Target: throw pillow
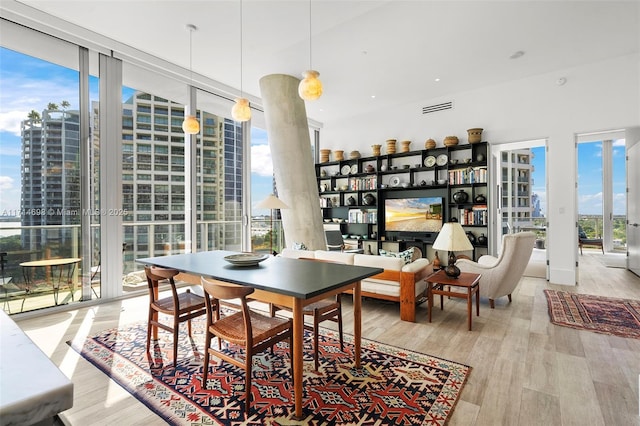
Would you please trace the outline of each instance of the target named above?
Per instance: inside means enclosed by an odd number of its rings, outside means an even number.
[[[307,248],[305,244],[304,243],[300,243],[294,242],[293,245],[293,250],[307,250]]]
[[[404,262],[404,264],[408,264],[412,262],[414,250],[414,247],[410,247],[410,248],[404,251],[397,253],[398,252],[393,252],[387,251],[383,249],[379,249],[379,253],[381,256],[401,258]]]

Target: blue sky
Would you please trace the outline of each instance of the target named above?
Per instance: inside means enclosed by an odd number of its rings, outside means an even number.
[[[18,210],[20,206],[20,121],[26,118],[30,110],[41,112],[49,102],[59,103],[65,100],[71,103],[70,109],[77,109],[78,77],[75,71],[5,49],[0,47],[0,213]],[[602,143],[580,144],[578,154],[579,194],[579,214],[600,214],[602,203],[602,186],[601,182],[602,166]],[[252,127],[252,146],[251,150],[252,166],[252,202],[254,206],[272,192],[272,162],[266,131]],[[614,145],[614,214],[625,214],[625,183],[624,156],[624,147],[618,140]],[[542,147],[534,149],[534,192],[541,195],[543,213],[546,213],[544,152]],[[97,99],[97,85],[94,78],[91,85],[91,99]],[[269,211],[258,211],[254,209],[253,214],[269,214]],[[129,96],[125,90],[123,97]]]

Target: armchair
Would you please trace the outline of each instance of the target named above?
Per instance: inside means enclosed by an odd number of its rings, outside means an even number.
[[[527,265],[535,244],[536,236],[533,232],[519,232],[519,233],[503,235],[502,247],[498,258],[488,255],[482,256],[475,262],[465,259],[460,259],[455,263],[461,271],[481,274],[480,285],[480,296],[489,298],[491,309],[495,307],[494,300],[499,297],[507,296],[511,303],[511,294],[518,284]]]
[[[363,249],[359,248],[351,248],[347,247],[345,243],[340,230],[326,230],[325,232],[327,244],[327,250],[332,251],[340,251],[350,253],[364,253]]]

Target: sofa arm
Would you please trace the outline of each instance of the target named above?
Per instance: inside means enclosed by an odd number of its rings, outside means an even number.
[[[420,271],[425,268],[430,267],[428,266],[432,264],[431,263],[428,259],[424,258],[420,258],[402,267],[402,272],[411,273],[415,273]]]

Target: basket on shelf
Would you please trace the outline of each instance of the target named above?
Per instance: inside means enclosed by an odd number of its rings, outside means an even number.
[[[331,152],[331,150],[329,149],[320,149],[320,159],[319,159],[321,163],[330,161],[329,160],[329,156]]]
[[[468,134],[468,142],[471,144],[477,143],[481,141],[483,128],[472,128],[467,130]]]
[[[436,141],[433,139],[430,138],[426,140],[425,145],[425,149],[432,149],[436,147]]]
[[[387,153],[388,154],[395,154],[396,152],[396,139],[390,139],[386,141]]]
[[[443,143],[445,147],[448,147],[457,145],[459,141],[458,137],[454,136],[446,136],[444,139]]]

